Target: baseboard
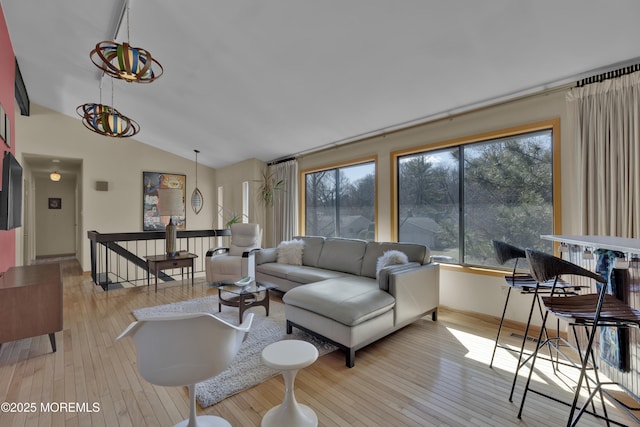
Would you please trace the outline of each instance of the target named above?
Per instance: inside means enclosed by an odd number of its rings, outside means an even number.
[[[63,253],[59,254],[39,255],[34,259],[39,260],[54,258],[61,258],[74,257],[77,255],[74,253]]]
[[[500,318],[495,316],[485,314],[476,312],[463,310],[441,305],[438,309],[443,314],[449,313],[471,319],[474,319],[480,322],[490,325],[494,325],[497,332],[500,322]],[[503,323],[503,328],[517,332],[523,332],[526,327],[526,323],[515,321],[509,319],[505,319]],[[541,327],[537,325],[530,325],[528,335],[535,337],[539,336]],[[548,328],[548,332],[551,337],[555,336],[555,328]],[[567,334],[565,331],[561,331],[559,335],[563,338],[567,340]]]

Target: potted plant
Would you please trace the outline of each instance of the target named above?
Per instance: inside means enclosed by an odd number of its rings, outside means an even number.
[[[260,201],[264,206],[269,207],[273,206],[275,195],[278,191],[284,191],[285,180],[276,178],[274,173],[268,173],[267,169],[264,169],[262,179],[255,181],[260,183],[258,190],[258,197]]]
[[[240,214],[239,216],[235,211],[233,212],[232,212],[230,217],[229,220],[225,223],[225,227],[228,228],[230,228],[232,224],[238,223],[242,222],[242,218]]]

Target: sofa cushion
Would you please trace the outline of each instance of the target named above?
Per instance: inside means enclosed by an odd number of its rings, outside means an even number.
[[[367,242],[362,240],[334,238],[327,238],[324,242],[318,263],[318,267],[326,269],[340,271],[356,275],[360,275],[362,264]],[[373,277],[375,278],[375,264],[374,267],[374,273]]]
[[[294,265],[302,265],[302,261],[304,246],[304,241],[295,239],[290,241],[283,241],[278,245],[277,258],[277,263],[289,264]]]
[[[354,326],[380,315],[392,309],[395,304],[395,299],[388,293],[380,290],[376,282],[370,279],[365,279],[361,277],[346,277],[342,278],[331,279],[294,288],[283,296],[283,301],[287,304],[303,309],[334,320],[348,326]]]
[[[295,236],[294,239],[299,239],[304,241],[304,248],[303,253],[302,264],[306,266],[317,267],[318,265],[318,261],[325,239],[324,237],[318,236]]]
[[[287,278],[290,280],[299,283],[312,283],[328,279],[344,277],[347,275],[337,271],[321,269],[319,268],[302,266],[301,268],[293,269],[287,273]]]
[[[421,264],[428,263],[430,254],[429,250],[426,246],[418,244],[408,243],[382,242],[367,242],[366,249],[362,263],[362,268],[359,274],[366,277],[376,278],[376,267],[378,258],[386,251],[393,250],[397,250],[406,254],[409,262],[417,262]]]
[[[273,263],[267,263],[256,266],[256,272],[292,281],[300,284],[304,284],[316,282],[332,278],[342,277],[346,275],[339,272],[304,266],[296,266],[287,264]]]

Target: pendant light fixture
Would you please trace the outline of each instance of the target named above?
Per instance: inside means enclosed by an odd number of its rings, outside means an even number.
[[[120,138],[133,136],[139,132],[140,128],[137,122],[120,113],[117,109],[107,105],[92,103],[88,103],[77,107],[77,112],[82,118],[82,122],[87,129],[104,136]]]
[[[203,196],[200,190],[198,189],[197,176],[198,161],[197,159],[199,151],[197,149],[193,151],[196,153],[195,158],[195,182],[196,186],[191,196],[191,204],[192,208],[196,215],[200,212],[203,206]]]
[[[150,52],[142,48],[136,47],[132,47],[129,42],[130,38],[129,25],[129,0],[126,4],[127,41],[121,44],[114,41],[104,41],[97,43],[95,48],[90,53],[91,61],[101,70],[106,74],[113,78],[124,80],[128,82],[149,83],[160,77],[163,72],[163,68],[161,64],[152,57]]]
[[[82,117],[82,123],[87,129],[104,136],[120,138],[134,136],[140,131],[140,127],[135,121],[124,115],[112,106],[102,104],[102,81],[101,79],[100,90],[100,103],[88,103],[78,106],[76,110],[78,114]],[[112,105],[113,103],[113,80],[112,82]]]
[[[60,181],[61,180],[61,176],[59,172],[56,170],[52,172],[51,172],[49,176],[51,181],[56,182]]]

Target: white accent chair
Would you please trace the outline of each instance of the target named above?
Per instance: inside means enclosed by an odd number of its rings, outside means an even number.
[[[137,367],[142,377],[151,384],[170,387],[188,386],[190,401],[190,417],[175,425],[182,427],[210,426],[219,427],[231,427],[230,423],[217,416],[196,416],[195,384],[210,378],[224,371],[231,363],[248,333],[253,319],[253,313],[248,313],[243,323],[238,327],[207,313],[176,313],[176,314],[137,321],[132,323],[116,338],[116,342],[127,336],[132,336],[137,352]]]
[[[260,249],[262,233],[259,225],[250,223],[237,223],[231,225],[231,241],[229,247],[220,247],[209,250],[206,255],[205,265],[206,279],[207,283],[222,282],[234,282],[246,276],[255,276],[253,258],[253,251]]]

